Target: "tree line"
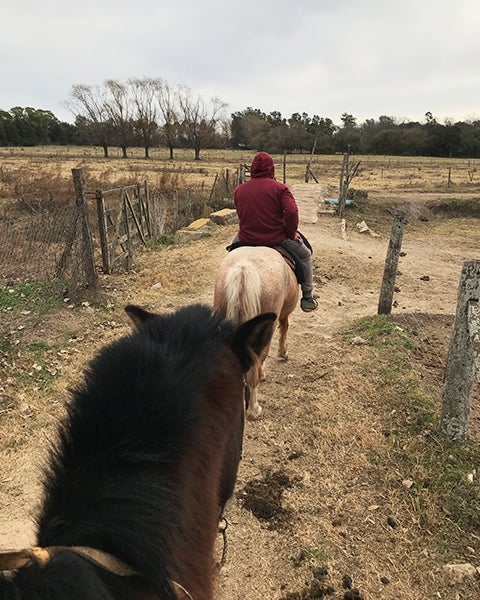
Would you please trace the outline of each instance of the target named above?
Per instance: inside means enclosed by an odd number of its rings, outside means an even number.
[[[16,107],[0,111],[0,146],[68,145],[89,145],[102,147],[106,158],[110,147],[120,147],[124,157],[128,157],[128,148],[143,147],[146,159],[152,147],[167,147],[173,160],[175,148],[192,148],[196,160],[200,159],[201,150],[209,148],[238,148],[275,153],[311,152],[322,154],[350,151],[358,154],[454,157],[480,157],[480,121],[454,122],[450,120],[441,123],[428,111],[423,122],[399,120],[388,115],[358,123],[354,115],[343,113],[339,127],[330,118],[296,112],[287,118],[277,111],[266,113],[251,107],[226,115],[227,104],[217,97],[206,99],[186,86],[172,86],[162,79],[144,78],[132,78],[126,81],[107,80],[100,86],[80,84],[74,85],[65,104],[74,117],[74,124],[62,122],[50,111],[40,109]]]

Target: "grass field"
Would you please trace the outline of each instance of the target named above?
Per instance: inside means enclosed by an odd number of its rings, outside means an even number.
[[[207,189],[211,188],[217,175],[228,170],[232,182],[240,164],[250,164],[255,152],[227,150],[202,150],[200,162],[193,160],[193,150],[176,150],[174,161],[169,160],[167,149],[152,149],[150,160],[143,159],[143,148],[129,149],[129,158],[121,159],[119,149],[111,148],[111,158],[105,160],[101,147],[34,147],[29,148],[0,148],[0,199],[13,199],[48,188],[60,190],[71,184],[71,168],[83,168],[87,186],[105,188],[112,185],[148,181],[151,186],[184,188],[190,186],[203,186]],[[456,191],[477,193],[480,189],[480,168],[477,160],[417,157],[361,156],[351,155],[351,165],[360,160],[358,175],[351,182],[351,187],[365,189],[371,192],[413,191],[446,193]],[[338,186],[343,157],[339,155],[321,155],[294,154],[285,156],[275,155],[277,180],[283,181],[285,160],[285,182],[290,185],[304,180],[307,164],[311,161],[310,168],[319,182]]]

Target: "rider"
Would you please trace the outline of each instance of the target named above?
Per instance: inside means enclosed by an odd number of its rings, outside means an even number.
[[[306,312],[314,311],[318,305],[312,295],[313,289],[313,273],[311,251],[305,244],[297,229],[298,225],[298,208],[294,197],[287,186],[275,180],[274,175],[274,160],[267,152],[259,152],[253,159],[250,172],[250,179],[237,187],[234,193],[234,201],[239,220],[239,230],[233,242],[239,241],[246,244],[268,246],[282,246],[296,256],[301,263],[305,274],[304,283],[301,284],[302,290],[301,309]]]

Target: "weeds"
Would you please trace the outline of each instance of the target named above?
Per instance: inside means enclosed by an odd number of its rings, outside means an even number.
[[[480,531],[480,487],[479,482],[480,448],[473,443],[459,444],[451,442],[439,432],[440,397],[438,389],[426,386],[422,380],[421,373],[411,366],[417,346],[412,339],[413,335],[408,329],[399,328],[388,316],[374,316],[357,321],[345,335],[359,335],[368,341],[372,349],[364,369],[378,374],[375,408],[381,412],[389,447],[387,455],[374,450],[368,456],[370,464],[377,468],[382,477],[387,473],[397,473],[410,482],[401,495],[402,500],[417,524],[426,531],[437,536],[440,551],[444,549],[442,540],[449,539],[451,544],[456,542],[459,547],[471,541],[470,534]],[[398,478],[389,483],[398,489]]]

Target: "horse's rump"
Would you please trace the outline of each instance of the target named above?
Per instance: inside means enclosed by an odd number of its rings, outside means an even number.
[[[216,276],[214,287],[214,310],[221,315],[237,322],[242,322],[264,312],[275,312],[279,318],[292,312],[295,308],[298,297],[298,285],[293,272],[279,252],[273,248],[261,246],[241,246],[228,253],[222,261]]]
[[[287,347],[286,338],[288,327],[288,318],[295,308],[298,300],[298,285],[294,273],[279,252],[273,248],[261,246],[241,246],[228,253],[222,261],[216,276],[214,286],[214,310],[220,315],[239,323],[264,312],[276,313],[280,330],[279,350],[278,355],[283,358],[287,358]],[[250,391],[251,402],[248,414],[257,417],[261,410],[256,400],[256,386],[264,371],[263,365],[269,349],[268,345],[247,374],[247,381]]]

